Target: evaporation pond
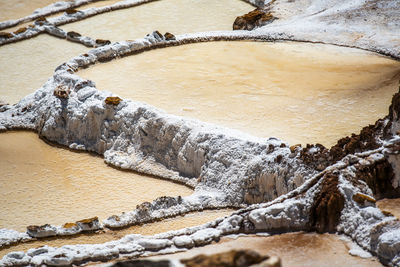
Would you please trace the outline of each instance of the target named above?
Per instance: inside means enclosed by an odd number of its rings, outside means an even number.
[[[89,50],[88,48],[82,45],[74,43],[44,34],[42,34],[34,38],[0,46],[0,100],[12,104],[16,103],[22,98],[40,88],[54,73],[56,67],[68,60]]]
[[[231,128],[260,137],[277,137],[292,144],[320,143],[326,146],[332,145],[340,138],[360,131],[362,127],[372,123],[388,114],[388,110],[393,94],[398,91],[399,85],[400,62],[366,51],[329,45],[286,42],[277,43],[240,41],[235,42],[214,42],[193,44],[154,50],[96,65],[77,73],[81,76],[95,81],[98,89],[110,91],[122,97],[144,102],[165,110],[170,113],[193,118]]]
[[[30,1],[24,0],[0,0],[0,21],[2,21],[21,18],[32,14],[36,9],[41,8],[53,3],[57,2],[57,0],[28,0]]]
[[[182,185],[126,171],[121,171],[106,165],[101,157],[82,152],[74,152],[66,149],[51,146],[40,139],[36,134],[29,132],[10,132],[0,134],[0,169],[2,174],[0,178],[0,197],[2,201],[0,212],[0,228],[7,228],[23,231],[27,225],[41,225],[47,223],[58,225],[96,216],[103,220],[111,215],[134,210],[137,205],[145,201],[151,201],[160,196],[186,196],[191,194],[192,190]]]
[[[126,9],[106,13],[62,26],[65,31],[75,31],[85,36],[110,40],[115,41],[143,38],[147,34],[157,30],[164,34],[166,32],[177,34],[222,30],[232,30],[233,23],[237,16],[240,16],[251,11],[255,8],[244,1],[238,0],[163,0],[148,3]]]

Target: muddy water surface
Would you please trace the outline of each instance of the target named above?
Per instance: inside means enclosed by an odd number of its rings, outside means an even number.
[[[123,97],[145,102],[177,115],[190,117],[236,129],[261,137],[278,137],[292,144],[321,143],[327,146],[333,145],[339,138],[352,133],[386,115],[393,95],[399,88],[400,63],[378,55],[360,50],[333,46],[302,43],[223,42],[209,42],[155,50],[117,60],[80,71],[80,75],[95,81],[99,89],[108,90]]]
[[[0,49],[0,99],[11,104],[18,102],[22,98],[38,89],[46,82],[48,78],[52,76],[56,67],[73,57],[83,53],[89,49],[82,45],[70,42],[46,35],[42,34],[34,38],[1,46]]]
[[[129,234],[155,235],[156,234],[179,229],[200,225],[231,214],[233,210],[224,209],[226,210],[213,210],[193,213],[183,216],[179,216],[175,218],[166,219],[162,221],[147,224],[139,226],[134,226],[121,230],[115,231],[107,230],[102,233],[90,234],[86,234],[74,237],[70,237],[54,239],[54,238],[24,243],[4,249],[0,249],[0,259],[5,255],[13,251],[26,251],[31,248],[35,248],[46,245],[54,247],[60,247],[65,245],[82,244],[97,244],[119,239]]]
[[[58,2],[57,0],[4,0],[0,0],[0,22],[2,21],[21,18],[32,14],[36,9],[41,8],[53,3]],[[68,2],[68,0],[63,1]]]
[[[237,16],[244,14],[255,8],[241,0],[163,0],[149,3],[127,9],[112,12],[93,17],[77,22],[61,26],[65,31],[77,31],[83,35],[95,38],[108,39],[114,41],[142,38],[147,34],[157,30],[163,33],[168,32],[175,34],[191,33],[196,32],[222,30],[231,30],[233,22]]]
[[[160,196],[186,196],[191,194],[192,190],[182,185],[130,172],[117,170],[106,165],[101,157],[94,156],[87,153],[80,153],[50,146],[38,138],[36,134],[28,132],[11,132],[0,134],[0,169],[2,174],[0,178],[0,198],[2,202],[0,212],[0,228],[6,228],[24,231],[27,225],[41,225],[47,223],[59,225],[69,222],[91,217],[98,216],[103,219],[113,214],[117,214],[135,209],[137,204],[147,201],[151,201]]]
[[[396,217],[399,219],[400,219],[400,198],[395,198],[397,199],[384,199],[377,201],[377,207],[381,209],[382,210],[387,211],[391,213]]]
[[[382,266],[376,258],[363,259],[358,257],[351,256],[348,252],[349,248],[346,242],[339,239],[337,235],[325,234],[304,233],[298,232],[265,237],[241,237],[235,240],[228,238],[224,238],[218,243],[199,248],[195,248],[187,252],[179,253],[171,255],[151,257],[155,259],[167,258],[172,259],[190,258],[202,254],[210,254],[228,251],[234,249],[252,249],[263,255],[277,256],[281,258],[282,266],[287,267],[314,267],[361,266],[367,267],[378,266]]]

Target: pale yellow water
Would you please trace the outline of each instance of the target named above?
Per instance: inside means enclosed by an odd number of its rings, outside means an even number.
[[[392,96],[399,89],[400,62],[360,50],[333,46],[304,43],[227,42],[210,42],[159,49],[101,64],[80,71],[79,75],[94,80],[98,89],[111,91],[121,97],[145,102],[177,115],[186,116],[232,128],[261,137],[278,137],[292,144],[320,143],[330,147],[340,138],[355,132],[387,114]]]
[[[0,46],[0,99],[11,104],[18,102],[22,98],[38,89],[46,82],[48,78],[52,76],[56,67],[73,57],[88,51],[88,49],[82,45],[70,42],[50,36],[46,34],[42,34],[34,38],[6,45]]]
[[[32,14],[36,9],[41,8],[53,3],[57,2],[57,0],[0,0],[0,22],[2,21],[21,18]],[[71,0],[63,0],[67,2]]]
[[[229,210],[213,210],[193,213],[180,217],[172,218],[161,221],[138,226],[131,227],[121,230],[115,231],[107,230],[103,233],[87,234],[77,236],[54,239],[54,238],[24,243],[4,249],[0,249],[0,259],[5,255],[13,251],[26,251],[31,248],[35,248],[46,245],[54,247],[60,247],[65,245],[82,244],[97,244],[119,239],[129,234],[133,234],[152,235],[178,229],[200,225],[231,214],[234,210]]]
[[[396,217],[399,219],[400,219],[400,198],[395,198],[397,199],[384,199],[377,201],[377,207],[381,209],[382,210],[387,211],[391,213]]]
[[[202,254],[211,254],[223,252],[235,249],[252,249],[263,255],[277,256],[281,258],[283,267],[326,267],[349,266],[362,266],[366,267],[373,266],[382,266],[375,257],[367,259],[351,256],[348,252],[349,248],[346,242],[341,240],[335,234],[321,234],[297,232],[292,233],[277,235],[266,237],[240,237],[235,240],[228,238],[223,238],[219,243],[206,246],[199,248],[195,248],[189,251],[177,254],[152,257],[154,259],[184,259],[193,257]]]
[[[77,22],[61,26],[65,31],[77,31],[83,35],[95,38],[108,39],[114,41],[142,38],[147,34],[152,32],[157,29],[162,33],[169,32],[176,34],[192,33],[196,32],[222,30],[231,30],[234,21],[236,17],[244,14],[254,9],[254,7],[242,1],[238,0],[163,0],[145,4],[135,7],[112,12],[93,17]]]
[[[145,201],[151,201],[160,196],[186,196],[191,194],[192,190],[182,185],[130,172],[117,170],[106,165],[101,157],[91,155],[87,153],[72,152],[66,149],[50,146],[38,138],[36,134],[29,132],[10,132],[0,134],[0,198],[2,202],[0,212],[0,228],[6,228],[24,231],[27,225],[41,225],[47,223],[58,225],[96,216],[103,220],[111,215],[134,210],[137,205]]]

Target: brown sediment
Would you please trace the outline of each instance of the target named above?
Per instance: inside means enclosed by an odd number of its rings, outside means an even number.
[[[0,32],[0,38],[7,39],[14,37],[13,36],[13,34],[8,32]]]
[[[61,85],[58,85],[54,90],[53,94],[55,95],[53,96],[57,96],[56,97],[65,99],[69,97],[70,91],[70,89],[65,86]]]
[[[74,14],[78,12],[79,12],[79,10],[72,8],[68,9],[64,12],[69,15]]]
[[[374,203],[376,203],[376,200],[372,197],[361,193],[357,193],[352,196],[352,199],[359,204],[363,205],[367,202]]]
[[[233,24],[233,30],[252,30],[256,27],[262,26],[273,21],[277,18],[273,16],[271,12],[266,11],[258,8],[244,15],[240,16],[236,18]]]
[[[21,27],[23,28],[20,28],[16,31],[13,33],[16,35],[24,32],[28,29],[25,27]]]
[[[320,192],[318,192],[314,199],[310,214],[310,227],[319,233],[329,232],[332,233],[336,231],[336,226],[338,225],[342,209],[344,208],[344,196],[340,192],[338,188],[338,175],[334,174],[328,173],[321,179],[324,179],[322,183]]]
[[[117,105],[123,100],[117,96],[115,97],[108,97],[105,99],[105,103],[109,105]]]
[[[111,44],[112,43],[108,40],[101,39],[97,39],[95,40],[96,46],[102,46]]]
[[[382,161],[369,166],[361,165],[357,168],[356,176],[357,180],[361,180],[365,181],[374,194],[375,199],[389,198],[398,197],[400,196],[400,188],[393,188],[392,182],[394,175],[392,167],[390,163],[385,159]]]

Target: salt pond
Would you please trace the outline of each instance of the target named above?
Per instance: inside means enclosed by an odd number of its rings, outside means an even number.
[[[278,137],[292,144],[320,143],[331,147],[339,138],[358,132],[363,127],[386,115],[394,93],[398,91],[399,85],[400,62],[396,61],[362,50],[326,45],[286,42],[279,43],[251,42],[209,42],[159,49],[101,64],[80,71],[78,75],[95,81],[98,89],[110,91],[122,97],[145,102],[165,110],[173,114],[194,118],[232,128],[261,137]]]
[[[104,219],[111,215],[134,210],[137,205],[145,201],[151,201],[160,196],[186,196],[191,194],[192,190],[182,185],[159,179],[131,172],[118,170],[106,165],[101,157],[83,153],[73,152],[66,149],[50,146],[38,138],[36,134],[29,132],[9,132],[0,134],[0,169],[2,173],[0,180],[0,197],[2,201],[0,213],[0,228],[6,228],[24,231],[27,225],[41,225],[47,223],[58,225],[96,216]]]
[[[46,34],[42,34],[34,38],[1,46],[0,47],[0,79],[0,100],[13,104],[17,102],[22,98],[27,95],[34,92],[46,82],[48,78],[52,76],[56,67],[71,58],[87,51],[89,49],[82,45],[70,42],[53,37]]]
[[[131,8],[115,11],[96,16],[60,27],[66,31],[75,31],[87,36],[94,38],[108,39],[114,41],[142,38],[147,34],[157,30],[163,33],[168,32],[176,34],[192,33],[206,31],[227,30],[231,30],[233,22],[236,17],[244,14],[254,9],[251,5],[239,0],[164,0],[152,2]]]

